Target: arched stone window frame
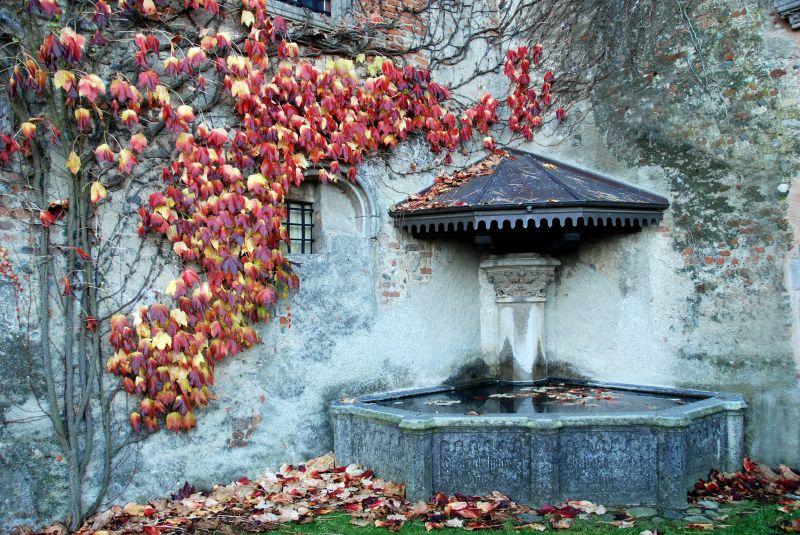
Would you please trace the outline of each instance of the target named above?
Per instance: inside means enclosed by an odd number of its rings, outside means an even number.
[[[358,177],[355,183],[343,179],[334,184],[327,184],[337,186],[348,191],[357,202],[360,212],[360,216],[362,223],[362,235],[367,238],[371,239],[376,238],[379,230],[380,220],[380,215],[377,210],[377,201],[374,186],[368,180]]]
[[[326,227],[326,219],[329,223],[333,214],[325,212],[325,204],[323,200],[323,189],[328,188],[334,188],[343,194],[352,206],[357,230],[353,235],[368,240],[376,238],[378,234],[380,225],[380,215],[377,209],[377,202],[375,188],[369,181],[359,177],[355,183],[344,179],[324,184],[318,182],[316,174],[309,173],[306,177],[304,184],[295,189],[295,193],[287,196],[286,201],[299,201],[312,202],[314,207],[314,249],[310,256],[315,257],[325,257],[329,252],[329,240],[336,235],[335,231],[331,232],[330,227]],[[289,258],[307,258],[309,254],[290,253]]]

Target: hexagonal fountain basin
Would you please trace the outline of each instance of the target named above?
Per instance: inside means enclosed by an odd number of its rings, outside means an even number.
[[[358,462],[373,469],[382,477],[407,483],[409,499],[426,499],[434,492],[485,494],[497,489],[520,502],[534,505],[571,499],[584,499],[608,505],[648,504],[674,508],[685,504],[687,490],[712,468],[731,470],[741,466],[744,400],[738,395],[711,392],[556,379],[531,382],[488,381],[476,384],[415,389],[361,397],[351,402],[334,402],[333,406],[335,453],[340,463]]]

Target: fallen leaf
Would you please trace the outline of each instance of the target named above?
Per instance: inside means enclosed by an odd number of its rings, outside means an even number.
[[[548,528],[544,524],[536,523],[523,524],[525,525],[516,526],[514,529],[517,530],[527,530],[540,531],[544,531]]]
[[[634,527],[635,523],[634,521],[624,520],[613,520],[615,521],[610,521],[606,522],[602,521],[600,522],[603,523],[614,526],[618,528],[630,528]]]
[[[780,527],[784,532],[800,533],[800,518],[795,518],[793,519],[787,520],[781,523]]]
[[[110,523],[113,518],[114,518],[115,514],[114,510],[110,509],[100,513],[95,516],[90,528],[94,531],[100,530]]]
[[[716,525],[712,523],[690,523],[686,525],[687,530],[688,529],[707,531],[711,531],[718,528],[728,527],[727,526],[721,525]]]
[[[573,523],[573,519],[569,518],[562,518],[551,523],[551,524],[554,529],[569,529]]]

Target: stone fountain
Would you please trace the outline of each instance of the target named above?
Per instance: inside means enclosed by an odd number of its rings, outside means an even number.
[[[554,279],[556,270],[561,263],[553,258],[537,254],[510,254],[499,256],[492,256],[481,263],[481,269],[494,289],[497,321],[496,342],[500,379],[515,381],[546,378],[547,374],[547,364],[544,340],[544,319],[547,287]]]
[[[579,498],[609,505],[649,504],[669,508],[685,506],[687,491],[713,468],[729,471],[741,467],[745,400],[733,394],[662,387],[599,382],[549,377],[544,337],[547,291],[561,263],[551,255],[575,246],[583,239],[618,232],[637,232],[660,221],[668,204],[667,199],[607,177],[533,154],[510,151],[502,158],[479,164],[467,174],[470,179],[453,187],[442,181],[401,203],[391,213],[399,226],[418,238],[469,240],[491,253],[480,265],[481,272],[494,291],[494,299],[481,307],[483,348],[492,348],[485,357],[498,376],[467,385],[437,386],[362,396],[351,402],[333,402],[334,448],[339,463],[363,463],[384,478],[405,482],[409,499],[427,499],[435,492],[481,495],[497,490],[518,501],[535,505]]]

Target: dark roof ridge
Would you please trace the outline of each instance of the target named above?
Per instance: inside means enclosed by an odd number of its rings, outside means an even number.
[[[536,156],[532,153],[529,153],[525,156],[532,161],[534,165],[538,167],[549,179],[563,189],[577,201],[582,200],[575,192],[560,180],[544,166]]]
[[[567,168],[582,173],[587,173],[592,175],[594,179],[598,179],[608,184],[619,185],[629,188],[635,189],[662,200],[664,204],[669,205],[669,200],[662,195],[642,186],[631,184],[625,181],[614,178],[608,175],[586,167],[572,163],[568,163],[558,159],[538,153],[513,148],[505,149],[509,153],[523,154],[522,155],[532,156],[534,160],[544,160],[560,167]],[[547,174],[552,177],[552,173]]]
[[[500,162],[494,169],[490,176],[490,180],[488,180],[478,197],[478,203],[482,202],[485,195],[489,188],[494,182],[497,178],[498,172],[502,167],[506,165],[510,158],[504,157]],[[475,163],[479,163],[489,157],[491,154]]]

